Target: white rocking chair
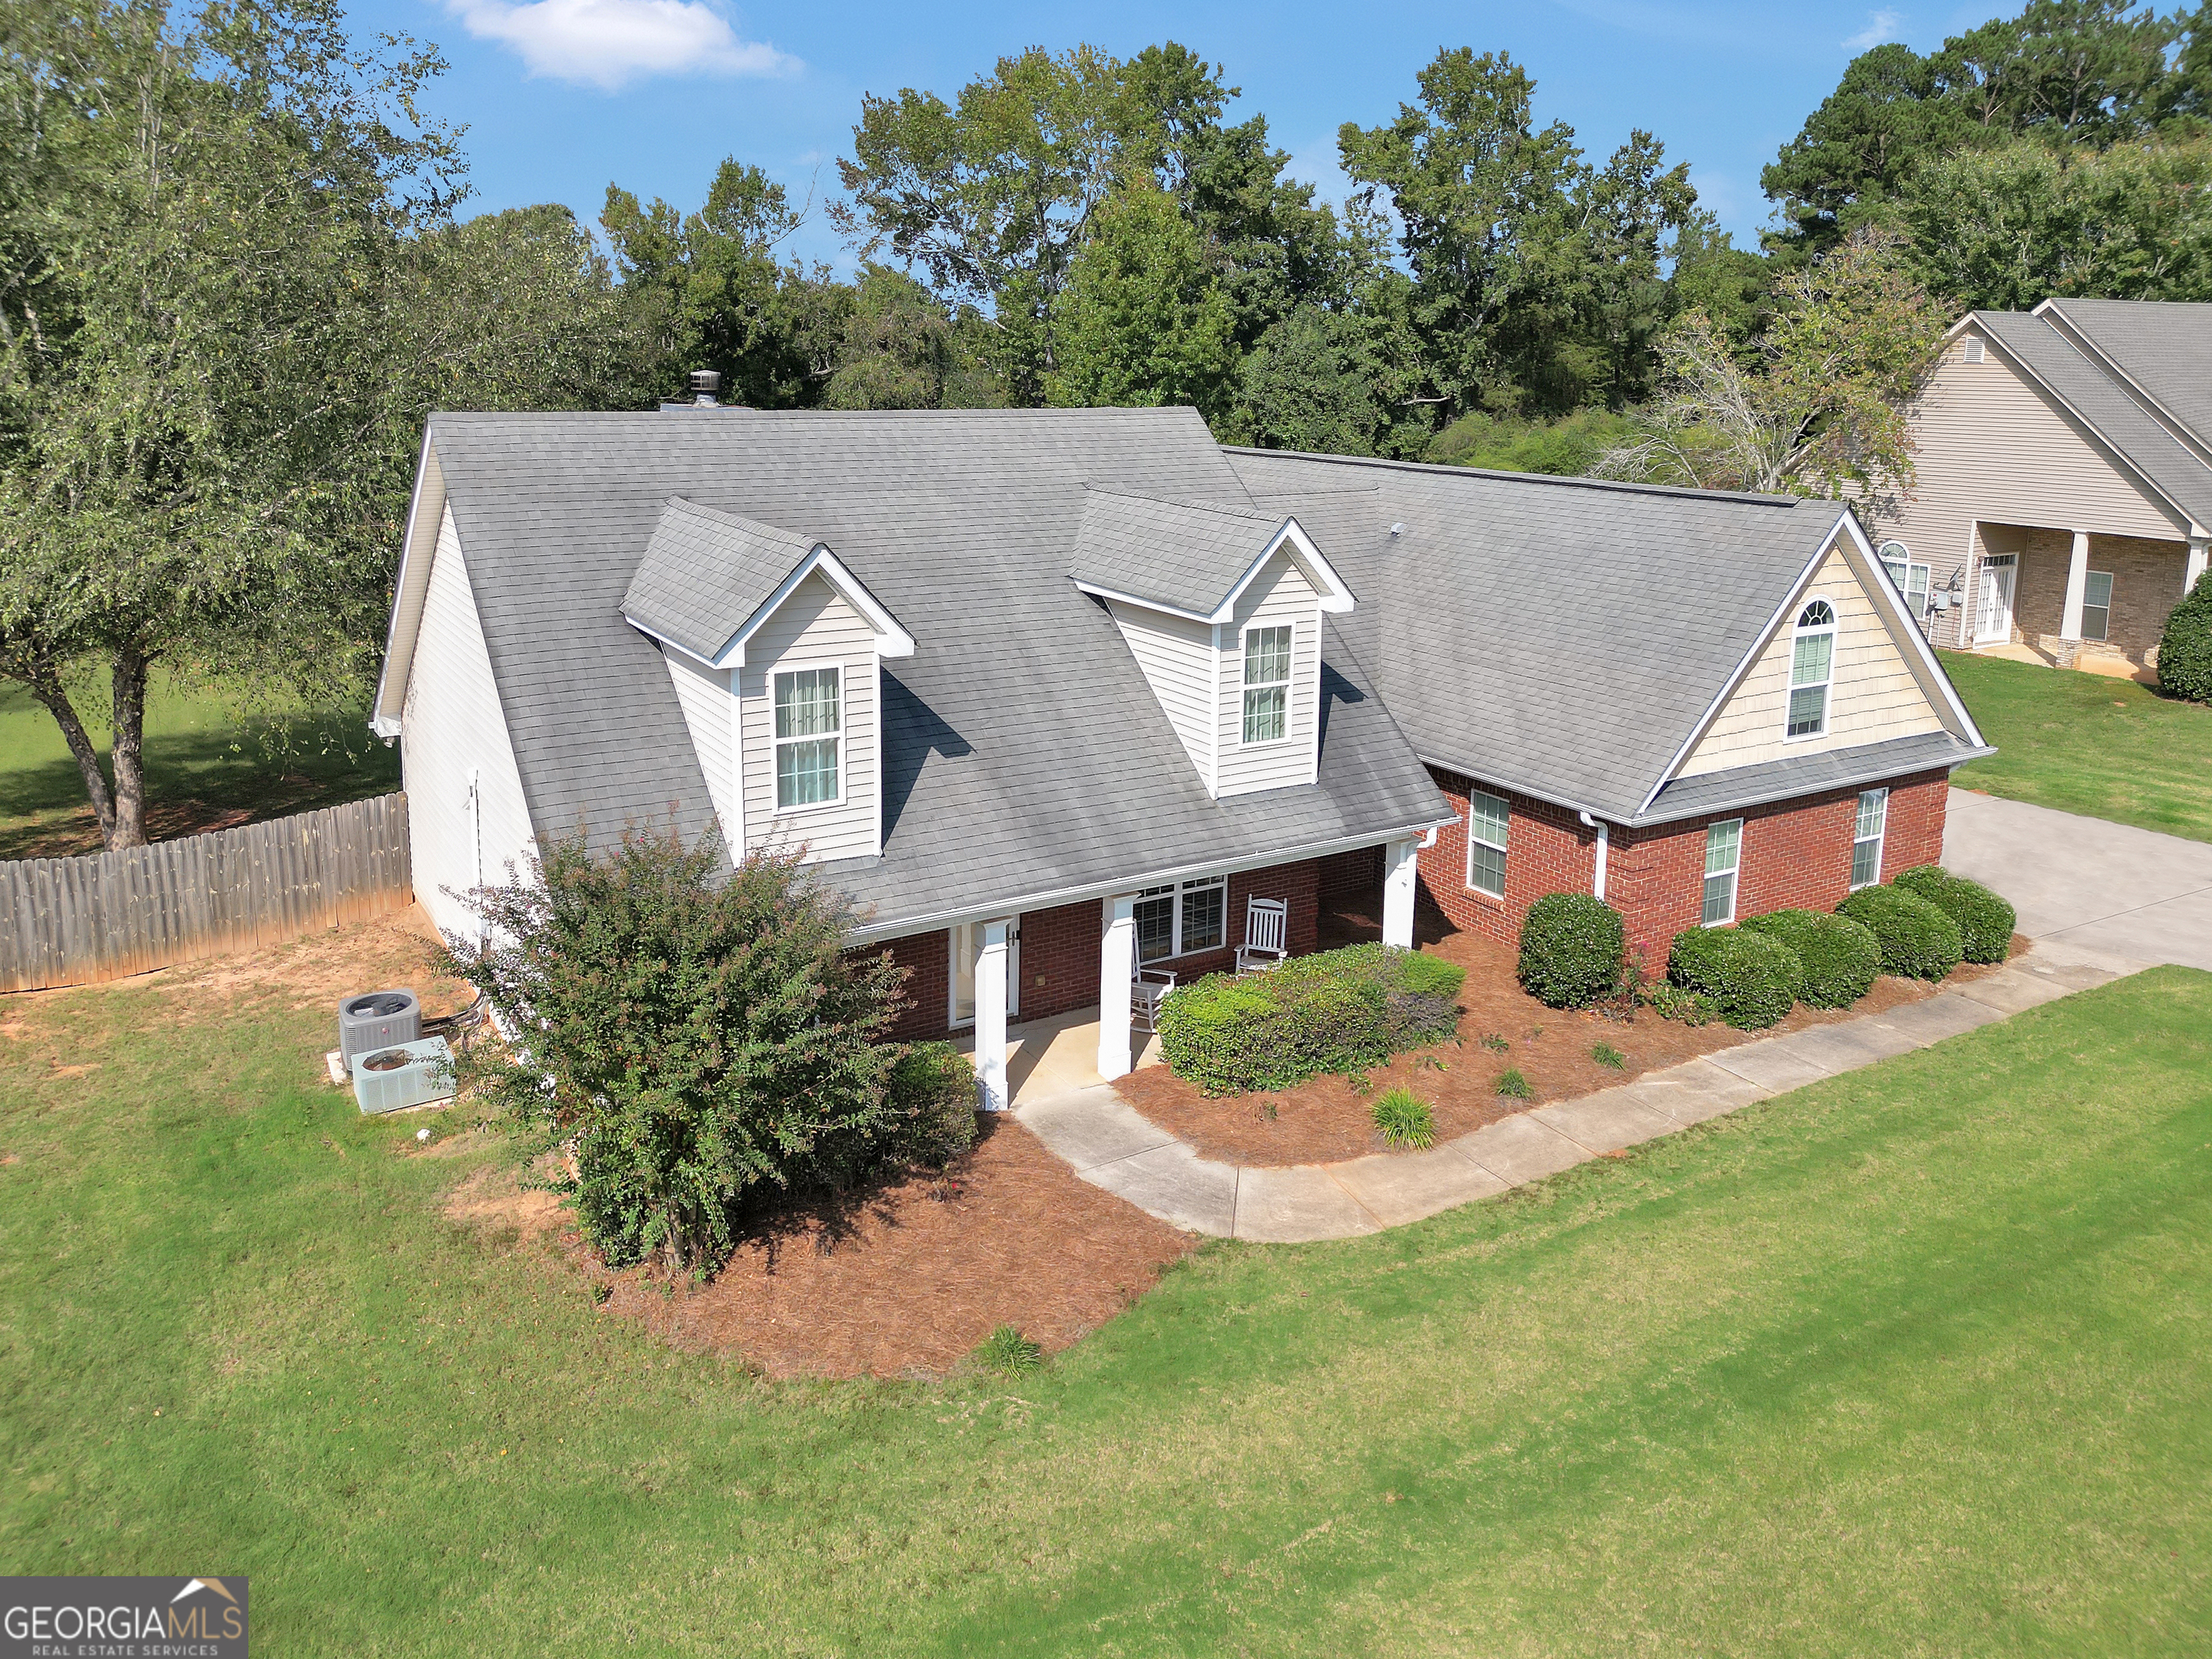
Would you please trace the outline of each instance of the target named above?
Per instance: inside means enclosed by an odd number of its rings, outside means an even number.
[[[1133,976],[1131,986],[1131,1018],[1133,1029],[1149,1033],[1157,1033],[1160,1007],[1176,985],[1176,974],[1171,970],[1140,967]]]
[[[1236,961],[1237,973],[1267,970],[1280,965],[1286,958],[1286,904],[1279,900],[1254,896],[1249,898],[1243,943],[1237,949]]]

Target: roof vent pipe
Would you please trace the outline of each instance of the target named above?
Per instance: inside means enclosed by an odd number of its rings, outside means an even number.
[[[712,407],[717,404],[721,377],[718,371],[708,369],[695,369],[690,373],[689,382],[693,404],[697,406]]]

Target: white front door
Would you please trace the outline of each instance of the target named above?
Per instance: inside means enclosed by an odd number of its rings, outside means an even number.
[[[957,1026],[971,1024],[975,1016],[975,969],[984,942],[984,926],[980,922],[959,924],[950,930],[952,973],[951,1024]],[[1018,1017],[1020,979],[1020,918],[1015,916],[1008,928],[1006,951],[1007,1016],[1010,1020]]]
[[[2008,642],[2013,625],[2013,610],[2017,556],[2008,554],[1989,556],[1984,562],[1979,611],[1977,623],[1976,643]]]

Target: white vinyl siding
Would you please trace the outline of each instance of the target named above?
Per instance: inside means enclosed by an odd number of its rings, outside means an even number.
[[[1211,780],[1215,719],[1213,630],[1208,624],[1169,616],[1138,606],[1108,600],[1109,610],[1160,706],[1201,778]]]
[[[739,811],[729,670],[712,670],[682,651],[665,647],[662,650],[726,847],[735,851],[743,843],[743,824]]]
[[[1682,764],[1676,775],[1692,776],[1806,753],[1850,747],[1942,730],[1944,722],[1913,663],[1908,660],[1840,547],[1827,554],[1804,594],[1793,602],[1774,634]],[[1835,614],[1824,730],[1812,735],[1789,737],[1790,708],[1801,637],[1796,618],[1816,600],[1826,602]]]
[[[1318,593],[1288,554],[1278,551],[1241,596],[1230,620],[1220,626],[1217,667],[1218,773],[1215,793],[1223,797],[1313,782],[1317,774],[1321,615]],[[1291,632],[1285,738],[1248,744],[1243,742],[1245,641],[1249,629],[1287,627]]]
[[[872,633],[864,619],[817,574],[800,583],[745,643],[745,664],[738,671],[742,728],[744,818],[747,847],[809,848],[809,858],[823,860],[872,854],[879,850],[879,813],[877,769],[878,672]],[[835,804],[779,810],[773,681],[776,672],[823,668],[838,669],[843,794]]]
[[[427,584],[402,716],[402,773],[408,794],[414,887],[419,902],[441,930],[455,938],[474,934],[477,920],[447,891],[462,893],[477,884],[480,848],[482,879],[493,884],[523,869],[532,834],[517,766],[454,521],[449,511],[442,516]],[[478,796],[474,817],[469,799],[472,770]]]

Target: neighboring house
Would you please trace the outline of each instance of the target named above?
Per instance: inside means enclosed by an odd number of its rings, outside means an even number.
[[[1540,893],[1594,890],[1620,907],[1650,965],[1680,927],[1796,904],[1830,908],[1850,889],[1940,854],[1948,770],[1987,750],[1852,516],[1836,504],[1220,448],[1188,410],[785,414],[686,406],[655,415],[436,415],[428,431],[374,723],[403,742],[417,893],[448,933],[474,925],[454,894],[505,874],[536,838],[584,832],[605,845],[633,823],[721,830],[733,848],[799,848],[865,909],[856,945],[884,946],[912,971],[907,1036],[973,1027],[986,1093],[1002,1103],[1006,1022],[1100,1006],[1099,1070],[1111,1078],[1131,1064],[1130,980],[1140,966],[1195,978],[1278,921],[1292,952],[1313,949],[1322,909],[1345,902],[1378,914],[1387,941],[1410,944],[1419,886],[1457,924],[1509,939]]]
[[[2204,571],[2212,519],[2212,305],[2049,299],[2029,313],[1972,312],[1952,329],[1931,382],[1912,416],[1917,473],[1910,500],[1880,506],[1868,514],[1886,560],[1936,641],[1970,649],[2029,649],[2055,664],[2127,675],[2153,669],[2166,615]]]

